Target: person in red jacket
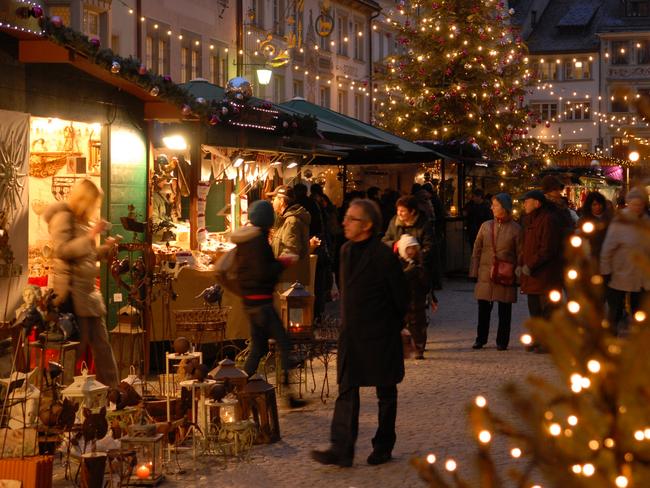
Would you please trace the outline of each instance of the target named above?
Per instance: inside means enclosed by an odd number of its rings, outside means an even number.
[[[521,292],[527,295],[529,312],[531,317],[549,317],[552,310],[551,303],[548,295],[551,290],[561,290],[563,281],[562,252],[562,230],[553,210],[548,207],[548,203],[543,193],[538,190],[531,190],[522,197],[524,203],[523,236],[521,251],[519,261],[521,273]],[[538,344],[534,343],[527,349],[530,351],[541,350]]]

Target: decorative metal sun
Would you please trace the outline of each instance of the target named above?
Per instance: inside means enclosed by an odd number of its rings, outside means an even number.
[[[0,140],[0,211],[4,211],[8,215],[10,221],[19,206],[24,188],[24,178],[28,175],[20,172],[21,160],[23,148],[22,140],[14,132],[10,132],[4,141]]]

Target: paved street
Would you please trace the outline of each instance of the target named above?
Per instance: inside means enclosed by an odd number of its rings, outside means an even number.
[[[425,361],[407,360],[406,378],[399,388],[400,393],[397,428],[398,438],[393,461],[383,466],[371,467],[366,464],[376,423],[376,403],[373,389],[363,389],[359,438],[354,468],[346,469],[318,465],[309,458],[310,449],[327,447],[329,423],[333,406],[334,384],[331,400],[323,404],[314,392],[310,406],[301,411],[281,411],[282,441],[273,445],[254,447],[250,462],[224,464],[215,458],[203,457],[194,471],[189,457],[183,457],[180,464],[188,471],[183,476],[169,476],[165,486],[224,486],[237,488],[264,487],[285,488],[301,486],[337,488],[389,486],[414,487],[423,486],[415,471],[408,463],[411,457],[433,452],[441,459],[452,457],[457,460],[461,472],[471,471],[473,443],[468,434],[465,406],[478,394],[483,394],[497,411],[508,414],[508,406],[498,394],[501,385],[507,381],[521,382],[531,372],[548,378],[554,376],[548,356],[526,353],[518,341],[527,312],[525,300],[514,306],[511,350],[503,352],[497,351],[494,344],[495,331],[491,331],[490,343],[486,349],[478,351],[470,349],[475,337],[476,304],[472,292],[472,284],[465,281],[446,282],[445,290],[439,293],[440,307],[429,330],[429,342]],[[498,464],[504,466],[513,462],[498,439],[494,445]],[[317,383],[322,376],[322,368],[317,374]],[[496,309],[492,317],[496,322]],[[59,479],[57,486],[64,486]]]

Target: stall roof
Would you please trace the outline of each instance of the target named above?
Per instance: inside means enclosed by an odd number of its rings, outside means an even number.
[[[369,147],[365,153],[353,150],[349,157],[349,163],[370,162],[377,164],[382,163],[389,163],[429,161],[439,159],[440,155],[425,147],[418,145],[358,120],[317,105],[300,98],[296,98],[280,104],[280,107],[290,109],[302,114],[315,116],[319,122],[326,123],[334,125],[344,133],[362,133],[363,137],[375,140],[375,147]],[[340,134],[332,134],[331,139],[333,143],[337,143],[341,140],[337,138]]]

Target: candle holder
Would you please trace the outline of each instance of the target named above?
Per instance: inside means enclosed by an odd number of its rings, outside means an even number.
[[[122,437],[121,442],[122,450],[134,451],[136,457],[134,474],[130,477],[129,484],[136,485],[155,486],[164,480],[164,475],[162,474],[163,460],[163,449],[162,444],[163,438],[163,434],[156,434],[152,436],[144,436],[140,437],[130,436]]]

